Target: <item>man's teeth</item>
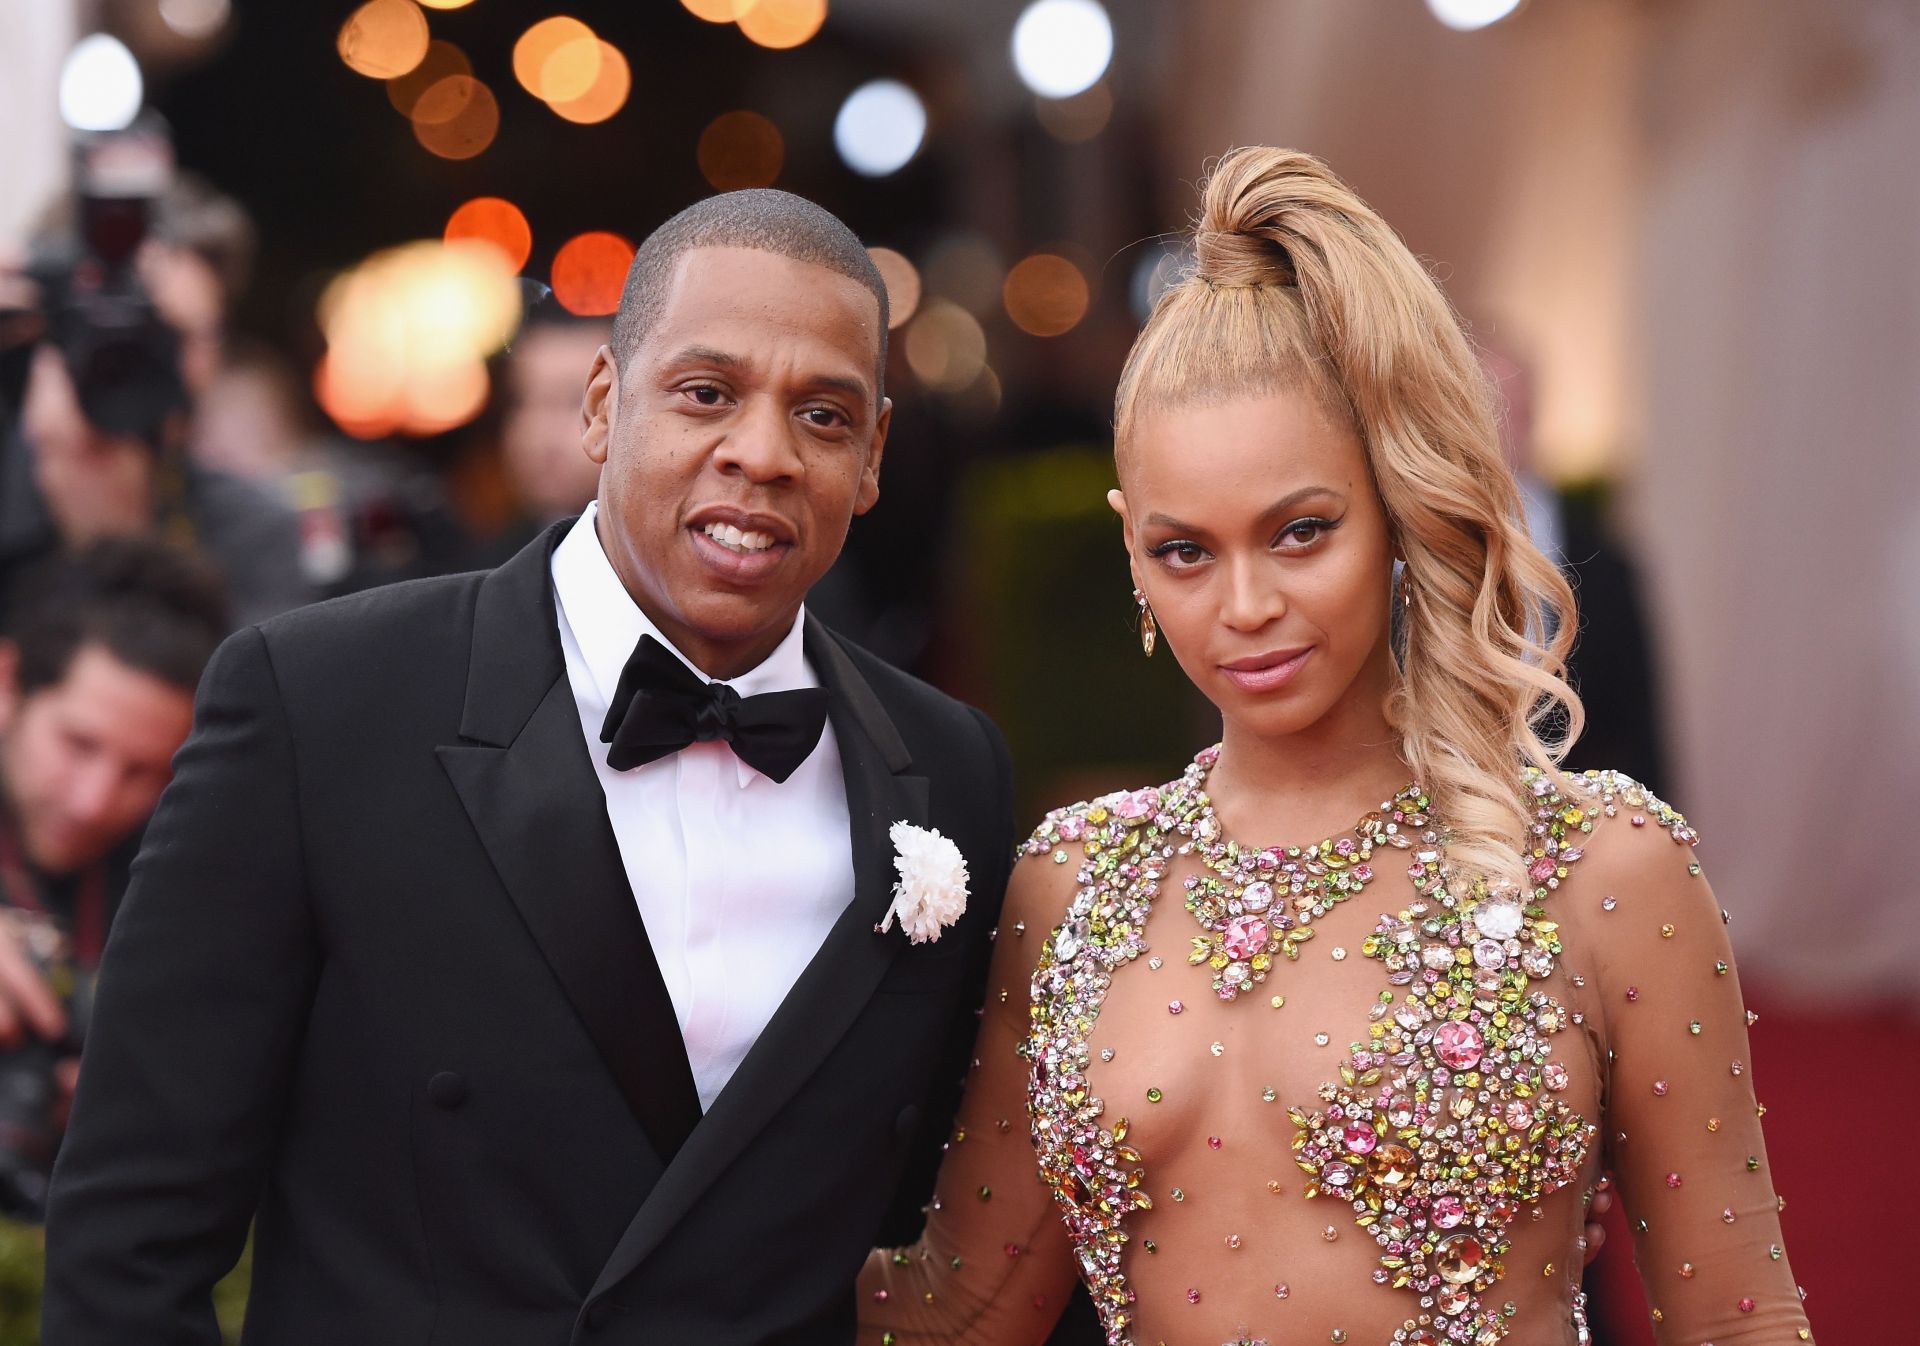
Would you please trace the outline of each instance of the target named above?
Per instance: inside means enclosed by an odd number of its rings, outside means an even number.
[[[712,539],[731,550],[746,552],[762,551],[772,546],[775,540],[769,533],[755,531],[745,532],[731,525],[717,522],[707,524],[702,531]]]

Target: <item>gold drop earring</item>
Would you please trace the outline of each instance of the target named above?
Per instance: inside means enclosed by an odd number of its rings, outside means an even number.
[[[1151,608],[1143,591],[1137,588],[1134,591],[1134,597],[1139,608],[1138,629],[1144,655],[1150,658],[1156,649],[1158,634],[1158,628]]]

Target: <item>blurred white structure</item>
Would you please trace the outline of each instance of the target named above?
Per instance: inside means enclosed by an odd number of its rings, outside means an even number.
[[[10,0],[0,6],[0,129],[0,185],[0,242],[23,240],[36,217],[65,186],[67,178],[66,132],[59,119],[57,90],[62,63],[75,38],[77,25],[74,0]]]

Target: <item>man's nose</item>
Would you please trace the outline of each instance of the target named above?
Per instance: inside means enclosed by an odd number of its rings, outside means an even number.
[[[746,408],[730,429],[716,456],[722,470],[737,473],[756,483],[767,483],[798,477],[804,468],[795,444],[795,428],[785,409],[769,400],[761,400]]]

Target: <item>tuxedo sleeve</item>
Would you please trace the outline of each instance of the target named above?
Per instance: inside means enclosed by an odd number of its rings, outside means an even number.
[[[219,1340],[210,1288],[237,1260],[261,1189],[316,977],[318,954],[305,883],[293,745],[265,637],[254,627],[227,640],[207,669],[197,700],[194,727],[151,824],[106,949],[70,1127],[56,1165],[50,1199],[42,1341],[49,1346],[214,1346]]]

